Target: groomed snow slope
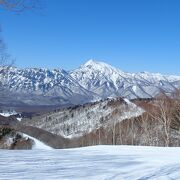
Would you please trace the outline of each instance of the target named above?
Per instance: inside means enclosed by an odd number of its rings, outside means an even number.
[[[13,151],[1,150],[0,163],[0,179],[44,179],[42,180],[64,179],[68,180],[71,179],[82,180],[86,179],[91,180],[112,180],[110,179],[119,180],[126,179],[130,180],[143,179],[159,179],[163,180],[170,179],[180,179],[180,148],[147,147],[127,146],[93,146],[95,147],[90,147],[71,149],[59,150],[45,151],[47,150]]]

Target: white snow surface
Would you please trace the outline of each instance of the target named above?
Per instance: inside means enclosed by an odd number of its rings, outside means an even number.
[[[1,116],[5,117],[9,117],[15,115],[19,114],[18,113],[14,111],[12,112],[4,112],[0,113]],[[23,120],[22,119],[21,114],[20,117],[15,118],[19,121]]]
[[[22,119],[22,117],[15,118],[19,121],[23,120]]]
[[[51,180],[55,179],[68,180],[86,180],[84,179],[93,180],[129,180],[150,179],[157,180],[180,179],[180,147],[173,148],[132,146],[94,146],[92,147],[79,148],[45,151],[47,150],[33,150],[35,151],[27,150],[15,150],[13,151],[1,150],[0,163],[0,179],[6,180],[9,179],[15,179],[22,180],[35,179]]]
[[[5,117],[9,117],[13,115],[17,115],[17,112],[13,111],[14,112],[4,112],[0,113],[0,115]]]
[[[37,149],[42,150],[50,150],[54,149],[49,146],[45,144],[37,139],[33,137],[23,133],[23,137],[32,139],[34,142],[35,143],[32,148],[34,150],[39,150]]]

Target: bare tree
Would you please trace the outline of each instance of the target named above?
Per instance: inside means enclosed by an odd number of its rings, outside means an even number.
[[[173,113],[175,106],[174,102],[175,103],[174,99],[171,98],[167,96],[160,96],[159,99],[158,97],[154,103],[154,108],[153,112],[149,113],[149,114],[154,120],[158,122],[160,126],[162,126],[163,133],[163,137],[165,144],[165,146],[169,146],[170,144],[171,127],[173,119]]]
[[[0,0],[0,4],[1,8],[11,11],[17,12],[21,12],[25,10],[32,10],[37,8],[39,4],[39,0]]]
[[[3,40],[2,39],[1,37],[0,40],[0,77],[1,81],[0,83],[0,87],[1,89],[2,85],[6,80],[7,76],[7,72],[9,68],[13,63],[14,61],[8,53],[7,50],[6,46]]]
[[[0,0],[0,9],[4,9],[10,11],[17,12],[21,12],[25,10],[32,10],[38,7],[39,3],[39,0]],[[14,61],[8,53],[7,50],[7,48],[2,38],[0,36],[0,66],[4,66],[4,68],[2,69],[0,69],[0,75],[4,77],[8,69],[13,63]]]

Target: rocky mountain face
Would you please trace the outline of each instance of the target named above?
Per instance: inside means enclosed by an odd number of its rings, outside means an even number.
[[[180,76],[169,76],[158,74],[152,74],[147,72],[135,73],[126,73],[107,64],[102,62],[97,62],[90,60],[79,68],[70,72],[71,76],[79,82],[84,88],[97,94],[102,98],[105,98],[109,96],[117,97],[118,96],[125,97],[129,99],[138,98],[151,98],[157,95],[161,91],[169,93],[180,87]]]
[[[73,71],[67,71],[60,69],[51,70],[39,68],[23,69],[12,67],[7,70],[5,74],[1,72],[0,80],[1,90],[0,95],[1,103],[11,102],[16,104],[41,105],[56,105],[77,104],[81,104],[107,98],[108,97],[124,97],[129,99],[140,98],[152,98],[161,92],[170,93],[180,87],[180,76],[170,76],[158,74],[152,74],[147,72],[135,73],[126,73],[105,63],[91,60]],[[1,67],[0,72],[4,69]]]
[[[2,90],[0,94],[0,100],[5,98],[10,99],[13,103],[16,102],[18,104],[22,103],[32,105],[52,105],[61,104],[59,105],[68,104],[79,104],[95,99],[96,95],[94,93],[90,92],[84,88],[74,79],[69,75],[69,73],[63,70],[59,70],[39,69],[35,68],[29,69],[19,69],[14,67],[10,67],[7,71],[3,78],[1,75],[1,84],[3,85]]]

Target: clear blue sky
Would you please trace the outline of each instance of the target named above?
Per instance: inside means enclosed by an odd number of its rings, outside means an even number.
[[[0,13],[0,22],[2,29],[1,35],[6,43],[10,52],[16,59],[16,65],[20,67],[43,67],[73,69],[77,67],[89,59],[93,59],[103,61],[128,72],[135,72],[142,71],[159,72],[167,74],[175,74],[180,75],[180,0],[41,0],[43,9],[35,12],[25,12],[19,15],[1,10]]]

